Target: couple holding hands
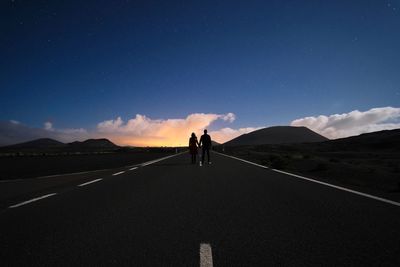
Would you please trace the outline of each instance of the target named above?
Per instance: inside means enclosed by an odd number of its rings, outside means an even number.
[[[209,151],[211,147],[211,139],[210,135],[207,134],[207,130],[205,129],[203,134],[200,139],[200,142],[198,142],[197,138],[195,134],[196,133],[192,133],[190,138],[189,141],[189,149],[190,151],[192,164],[196,164],[196,157],[198,153],[198,147],[200,148],[201,146],[202,150],[202,155],[200,163],[200,167],[204,164],[205,154],[207,154],[208,164],[211,164],[210,159],[210,151]]]

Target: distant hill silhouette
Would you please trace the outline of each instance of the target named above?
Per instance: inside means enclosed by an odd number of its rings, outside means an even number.
[[[47,138],[42,138],[30,141],[12,145],[6,146],[1,148],[14,149],[22,149],[20,148],[27,149],[39,149],[58,148],[62,148],[67,146],[67,145],[63,143],[53,139]]]
[[[116,145],[107,139],[103,138],[101,139],[89,139],[82,142],[78,141],[72,142],[73,143],[68,143],[68,146],[76,148],[115,148],[115,149],[120,147]]]
[[[332,140],[320,146],[328,150],[367,150],[371,149],[378,150],[388,149],[393,150],[400,149],[400,129],[393,130],[386,130],[363,134],[356,136]]]
[[[303,143],[320,142],[330,140],[314,132],[306,127],[280,126],[275,126],[254,131],[247,134],[244,134],[225,143],[224,142],[224,146],[233,146],[250,145],[273,144],[280,144]]]
[[[221,144],[217,142],[212,140],[211,143],[212,141],[212,146],[216,146],[221,145]]]
[[[47,138],[42,138],[26,142],[8,146],[1,147],[0,150],[2,152],[11,152],[34,153],[53,153],[76,152],[90,152],[109,151],[113,151],[121,148],[107,139],[89,139],[83,142],[77,141],[70,143],[66,144],[53,139]]]

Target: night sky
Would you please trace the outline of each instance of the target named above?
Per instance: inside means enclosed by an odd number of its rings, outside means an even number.
[[[159,120],[186,118],[189,114],[199,113],[226,114],[232,111],[237,118],[227,126],[232,128],[289,125],[293,120],[304,117],[347,113],[356,110],[364,111],[381,107],[400,107],[400,1],[311,1],[124,1],[15,1],[0,2],[0,121],[14,120],[33,128],[42,128],[44,122],[50,122],[58,128],[74,128],[95,129],[98,123],[120,117],[126,121],[140,114]],[[216,129],[226,121],[220,120],[211,127]],[[390,118],[391,122],[399,120],[396,116]]]

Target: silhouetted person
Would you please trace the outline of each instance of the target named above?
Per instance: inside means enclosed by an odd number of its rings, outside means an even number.
[[[194,165],[196,162],[196,157],[198,153],[198,149],[199,143],[195,134],[196,133],[192,133],[190,138],[189,141],[189,148],[191,156],[191,161]]]
[[[211,164],[210,157],[210,151],[209,151],[211,147],[211,139],[210,135],[207,134],[207,130],[205,129],[203,134],[200,139],[199,146],[202,146],[202,157],[201,161],[203,165],[204,163],[204,162],[206,151],[207,153],[207,155],[208,163]]]

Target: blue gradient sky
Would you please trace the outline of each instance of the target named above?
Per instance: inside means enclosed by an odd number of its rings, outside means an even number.
[[[14,1],[0,2],[0,101],[1,107],[0,120],[17,120],[33,127],[42,127],[44,121],[51,121],[59,127],[94,128],[98,122],[119,117],[129,119],[138,113],[153,118],[181,118],[196,112],[223,114],[233,111],[237,118],[230,126],[235,127],[287,124],[299,117],[339,113],[385,106],[400,106],[400,1],[240,1],[163,1]]]

